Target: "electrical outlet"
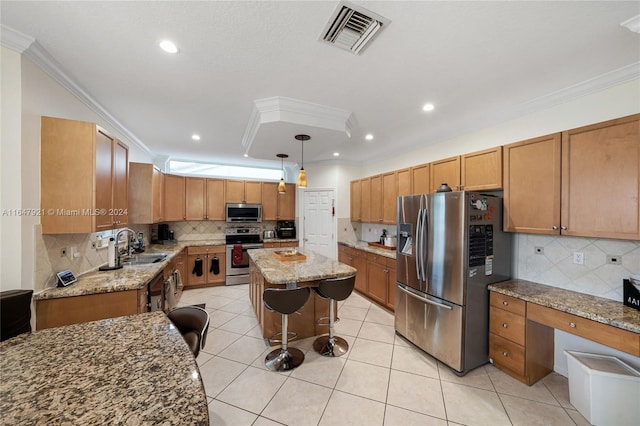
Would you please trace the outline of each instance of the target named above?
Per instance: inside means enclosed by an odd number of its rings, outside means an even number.
[[[574,264],[583,265],[584,263],[584,253],[582,252],[574,252],[573,255],[573,262]]]
[[[544,254],[544,247],[542,247],[536,246],[534,250],[535,254],[540,254],[540,255]]]
[[[606,255],[606,261],[608,264],[619,265],[621,264],[621,256],[619,255]]]
[[[60,249],[60,257],[65,257],[67,253],[67,249],[68,248],[64,247]]]

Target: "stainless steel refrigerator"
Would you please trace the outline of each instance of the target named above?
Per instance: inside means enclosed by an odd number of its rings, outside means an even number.
[[[509,279],[511,263],[511,235],[502,232],[502,198],[475,192],[442,192],[398,197],[396,284],[395,295],[395,331],[461,375],[488,362],[488,325],[489,315],[488,284]]]

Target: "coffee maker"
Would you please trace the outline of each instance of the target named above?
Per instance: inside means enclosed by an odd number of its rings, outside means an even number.
[[[277,221],[276,232],[278,238],[283,239],[296,239],[296,227],[294,221]]]
[[[173,231],[169,229],[169,224],[159,224],[156,233],[154,228],[151,229],[152,234],[151,235],[151,242],[159,244],[168,244],[175,243]]]

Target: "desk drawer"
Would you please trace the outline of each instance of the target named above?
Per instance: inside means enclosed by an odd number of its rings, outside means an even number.
[[[523,346],[519,345],[490,332],[489,339],[489,356],[493,359],[494,363],[506,368],[521,376],[525,376],[525,351]]]
[[[527,319],[542,324],[591,340],[636,356],[640,356],[640,335],[635,333],[612,326],[594,321],[550,308],[535,304],[529,303],[527,308],[528,312]]]
[[[524,346],[525,344],[525,317],[491,306],[490,311],[490,332]]]
[[[490,305],[513,313],[524,317],[526,312],[526,302],[522,300],[512,297],[491,291],[490,296]]]

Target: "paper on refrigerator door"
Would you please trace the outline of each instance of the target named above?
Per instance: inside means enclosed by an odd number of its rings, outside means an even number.
[[[412,237],[407,237],[404,245],[401,251],[401,253],[407,255],[411,255],[412,253]]]

